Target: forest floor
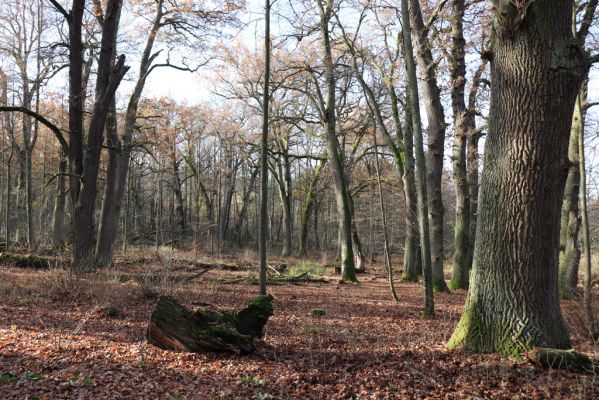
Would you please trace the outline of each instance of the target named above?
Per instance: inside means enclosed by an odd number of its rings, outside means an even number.
[[[188,269],[176,269],[172,260],[124,259],[116,268],[78,277],[61,270],[44,271],[0,266],[0,399],[219,399],[594,399],[599,398],[599,375],[577,374],[556,370],[542,371],[527,361],[448,350],[445,345],[463,309],[465,291],[435,295],[436,315],[431,319],[422,318],[422,289],[420,283],[396,282],[400,302],[392,302],[385,275],[378,266],[359,276],[360,284],[338,284],[331,270],[317,268],[329,281],[271,286],[268,291],[273,294],[275,311],[266,328],[266,334],[256,353],[248,356],[221,354],[186,354],[161,350],[145,342],[145,332],[149,316],[158,294],[169,294],[191,308],[195,302],[209,303],[227,310],[240,310],[258,292],[257,285],[240,281],[254,272],[211,270],[196,278]],[[585,333],[579,301],[563,301],[562,307],[576,350],[599,357],[599,346],[592,344]],[[326,309],[324,317],[310,315],[313,308]],[[293,272],[306,271],[306,264]]]

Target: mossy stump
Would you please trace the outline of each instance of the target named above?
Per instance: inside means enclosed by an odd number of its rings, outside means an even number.
[[[254,338],[262,338],[264,326],[273,312],[272,305],[272,295],[255,297],[247,307],[238,313],[231,313],[217,310],[206,307],[199,307],[192,312],[169,297],[160,296],[151,315],[146,334],[149,343],[166,350],[189,352],[228,352],[238,354],[248,354],[255,350]]]

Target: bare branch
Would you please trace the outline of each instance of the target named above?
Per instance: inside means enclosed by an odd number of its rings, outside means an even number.
[[[41,115],[33,111],[21,106],[0,106],[0,112],[19,112],[23,113],[32,117],[50,129],[54,134],[58,140],[64,153],[68,153],[68,144],[64,138],[61,131],[58,127]]]

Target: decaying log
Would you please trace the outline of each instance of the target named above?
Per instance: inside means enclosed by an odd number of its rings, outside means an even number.
[[[571,350],[566,350],[547,348],[535,348],[525,354],[526,358],[535,364],[542,368],[564,369],[573,372],[586,372],[591,373],[599,371],[599,359],[593,359],[584,354]]]
[[[272,305],[272,295],[255,297],[249,305],[237,314],[213,309],[207,306],[199,307],[193,311],[187,309],[171,298],[163,296],[159,298],[151,315],[146,334],[149,343],[166,350],[190,352],[228,352],[240,354],[252,353],[255,349],[254,338],[262,338],[264,326],[273,312]]]
[[[286,272],[288,268],[287,264],[269,264],[267,265],[269,269],[269,270],[273,271],[277,276],[279,276],[283,273]]]
[[[0,264],[8,265],[19,268],[49,269],[54,266],[60,266],[65,263],[60,260],[51,259],[49,258],[31,255],[20,255],[16,254],[0,253]]]
[[[187,272],[191,272],[199,270],[214,269],[220,269],[226,271],[250,271],[258,269],[256,266],[248,265],[233,264],[217,263],[208,263],[197,261],[177,259],[170,260],[171,266],[172,271],[178,271],[182,270]]]

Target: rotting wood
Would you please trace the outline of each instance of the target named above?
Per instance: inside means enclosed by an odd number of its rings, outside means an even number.
[[[246,308],[237,313],[221,311],[208,306],[199,307],[192,311],[177,303],[174,299],[164,296],[160,296],[151,315],[146,334],[149,343],[166,350],[189,352],[229,352],[239,354],[248,354],[255,350],[255,339],[263,336],[265,326],[269,318],[273,313],[272,303],[273,297],[269,295],[262,295],[253,299]]]

